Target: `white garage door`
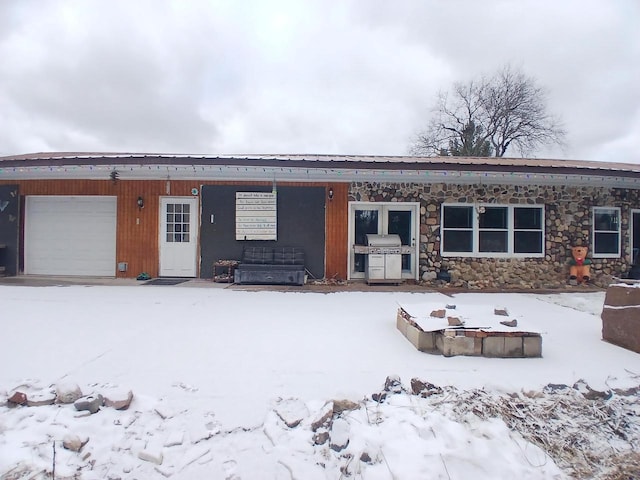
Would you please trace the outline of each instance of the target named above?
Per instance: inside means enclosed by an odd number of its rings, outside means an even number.
[[[116,261],[116,197],[78,196],[27,196],[25,207],[25,274],[101,276],[114,276]]]

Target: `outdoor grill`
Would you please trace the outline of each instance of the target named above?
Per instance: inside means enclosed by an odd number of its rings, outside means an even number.
[[[400,283],[402,280],[402,244],[399,235],[393,234],[384,235],[374,234],[367,234],[367,253],[365,273],[367,283]]]

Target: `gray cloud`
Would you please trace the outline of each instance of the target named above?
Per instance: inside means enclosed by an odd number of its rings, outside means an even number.
[[[206,0],[179,1],[163,0],[60,0],[56,1],[10,0],[0,5],[0,155],[46,150],[156,151],[198,153],[281,153],[406,154],[413,135],[426,123],[435,93],[453,83],[490,73],[508,62],[521,68],[549,90],[549,109],[564,118],[570,144],[565,151],[551,149],[537,155],[640,163],[640,35],[637,31],[640,9],[634,0],[604,1],[456,1],[314,0],[303,2],[289,0],[233,2]]]

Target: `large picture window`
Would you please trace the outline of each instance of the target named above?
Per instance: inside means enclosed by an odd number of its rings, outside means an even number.
[[[620,256],[620,209],[613,207],[593,207],[593,256],[603,258],[616,258]]]
[[[543,240],[544,210],[542,206],[480,205],[442,204],[442,240],[441,255],[502,257],[509,256],[523,256],[538,257],[543,256]]]

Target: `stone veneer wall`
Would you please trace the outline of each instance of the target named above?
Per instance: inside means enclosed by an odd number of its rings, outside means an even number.
[[[608,286],[612,276],[622,276],[628,269],[631,261],[629,228],[631,208],[640,207],[640,190],[587,187],[518,185],[383,183],[355,182],[350,185],[349,201],[394,202],[420,202],[420,276],[425,279],[424,273],[445,270],[450,273],[452,286],[471,288],[557,288],[567,284],[570,249],[573,243],[580,240],[590,248],[588,257],[591,257],[591,224],[593,206],[610,206],[621,207],[621,217],[622,257],[611,259],[592,259],[592,282],[598,286]],[[441,257],[440,252],[441,203],[480,203],[545,205],[545,256],[541,258],[493,258]]]

